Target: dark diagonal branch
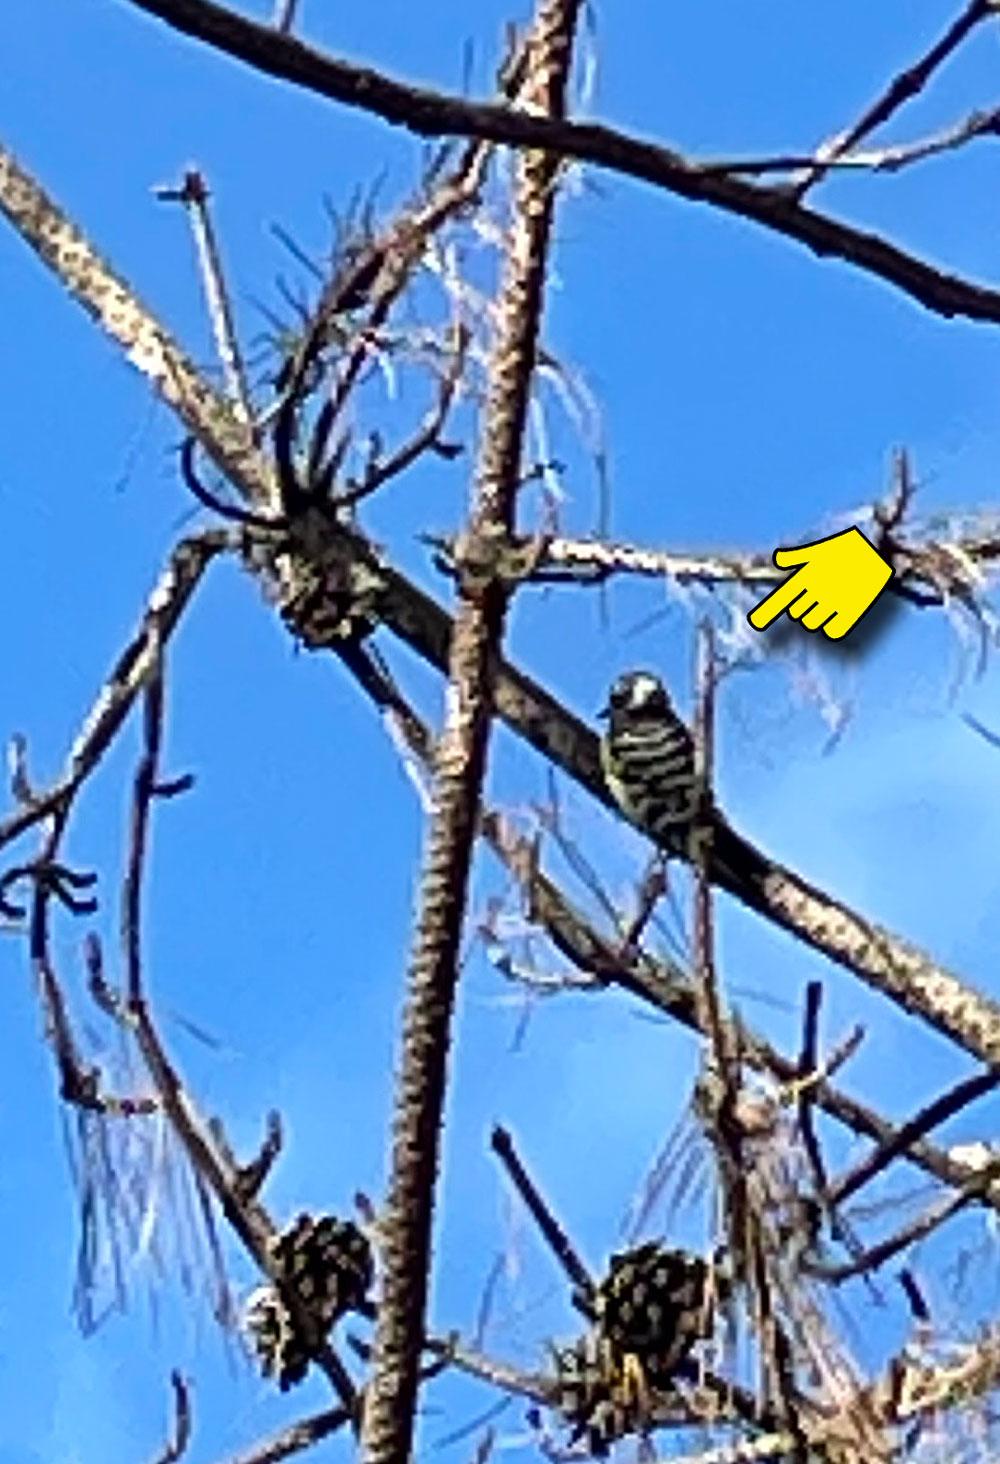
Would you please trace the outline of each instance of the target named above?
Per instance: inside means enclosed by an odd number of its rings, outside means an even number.
[[[815,1261],[803,1261],[803,1270],[809,1274],[832,1284],[840,1284],[854,1277],[875,1271],[895,1255],[928,1236],[969,1203],[974,1196],[977,1182],[972,1182],[967,1190],[948,1196],[937,1203],[924,1214],[898,1232],[855,1256],[848,1262],[838,1265]]]
[[[1000,1081],[1000,1071],[993,1067],[963,1081],[923,1108],[899,1128],[891,1138],[881,1142],[861,1161],[849,1170],[830,1186],[828,1197],[831,1204],[841,1205],[882,1171],[901,1154],[909,1152],[917,1141],[923,1139],[936,1127],[994,1089]]]
[[[583,1301],[588,1301],[593,1290],[593,1280],[577,1254],[567,1234],[559,1224],[539,1192],[516,1152],[509,1132],[501,1126],[495,1126],[491,1135],[491,1149],[496,1153],[511,1181],[527,1207],[557,1259]]]
[[[343,62],[207,0],[129,0],[133,5],[263,72],[349,106],[361,108],[421,135],[475,137],[520,148],[543,148],[644,181],[691,201],[703,202],[752,221],[800,243],[819,256],[835,257],[893,285],[934,313],[1000,323],[1000,292],[939,270],[884,239],[807,208],[789,194],[704,168],[673,150],[598,124],[571,123],[496,104],[472,102],[430,89],[404,84],[373,70]]]
[[[995,0],[969,0],[964,9],[943,34],[916,62],[894,77],[889,85],[850,128],[834,137],[818,150],[817,163],[805,170],[804,175],[795,180],[795,197],[800,198],[824,176],[830,163],[850,152],[866,137],[883,125],[908,101],[919,95],[935,73],[978,25],[998,13]]]
[[[365,1405],[362,1452],[367,1464],[406,1464],[410,1454],[429,1273],[431,1229],[451,1022],[470,867],[493,705],[493,686],[510,590],[499,571],[498,552],[513,533],[525,422],[536,355],[557,171],[554,157],[528,151],[520,159],[514,193],[514,214],[505,264],[465,554],[460,556],[458,608],[448,653],[448,687],[444,727],[436,749],[432,806],[419,895],[420,912],[411,961],[403,1022],[401,1068],[394,1103],[391,1173],[382,1226],[382,1288],[377,1320],[373,1375]],[[524,98],[549,115],[561,115],[579,0],[543,0],[531,31]]]

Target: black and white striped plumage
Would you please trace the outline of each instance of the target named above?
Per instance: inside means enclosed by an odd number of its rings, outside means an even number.
[[[603,715],[609,723],[601,742],[602,765],[608,788],[626,816],[668,848],[680,848],[697,816],[701,802],[700,781],[696,769],[694,744],[690,731],[677,714],[661,681],[652,673],[637,671],[625,674],[614,683]]]

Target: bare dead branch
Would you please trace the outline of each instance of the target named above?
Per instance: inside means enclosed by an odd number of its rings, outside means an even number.
[[[501,1126],[494,1126],[491,1136],[491,1147],[500,1159],[509,1178],[534,1219],[553,1253],[579,1294],[581,1308],[588,1305],[593,1289],[592,1278],[577,1254],[565,1232],[542,1197],[518,1156],[509,1132]]]
[[[735,1104],[739,1086],[738,1056],[734,1042],[734,1028],[727,1021],[715,963],[710,850],[713,834],[710,816],[714,762],[714,716],[716,672],[714,641],[708,622],[700,625],[697,639],[696,710],[694,729],[695,765],[701,788],[700,807],[691,835],[691,859],[695,875],[693,916],[695,981],[700,1009],[699,1026],[706,1035],[712,1064],[719,1081],[726,1091],[726,1103]]]
[[[218,355],[223,368],[228,398],[235,418],[248,425],[252,422],[253,410],[228,291],[226,287],[220,252],[209,207],[209,188],[200,170],[186,171],[181,188],[160,188],[156,195],[163,200],[180,202],[186,209],[194,237],[205,297]]]
[[[150,596],[138,630],[113,667],[71,749],[62,779],[49,791],[36,794],[15,813],[0,823],[0,848],[42,820],[65,811],[79,788],[102,759],[145,683],[158,652],[157,648],[167,643],[209,562],[232,543],[225,532],[213,531],[181,540],[175,547],[158,582]]]
[[[975,110],[960,121],[929,135],[906,143],[846,153],[835,158],[823,158],[820,153],[811,156],[786,154],[755,158],[720,159],[700,165],[707,171],[711,169],[718,173],[759,177],[769,173],[786,173],[793,170],[805,171],[817,168],[823,171],[894,172],[945,152],[957,150],[977,138],[996,135],[1000,126],[1000,109]]]
[[[965,1080],[937,1098],[900,1126],[891,1139],[879,1144],[862,1160],[829,1186],[828,1195],[831,1203],[840,1205],[881,1172],[899,1155],[910,1151],[915,1141],[924,1137],[939,1125],[971,1103],[994,1089],[1000,1081],[1000,1071],[991,1068]]]
[[[592,587],[620,575],[631,575],[687,585],[751,587],[778,583],[785,573],[776,569],[770,554],[687,554],[601,540],[545,536],[537,546],[535,568],[525,576],[528,583],[577,583]],[[921,607],[939,607],[951,600],[968,601],[974,597],[1000,557],[1000,538],[994,533],[957,534],[951,540],[942,533],[900,532],[915,489],[905,452],[895,455],[894,477],[902,471],[909,476],[910,490],[896,513],[898,489],[894,488],[887,503],[873,506],[876,546],[896,572],[887,590]],[[425,535],[424,539],[435,551],[435,564],[446,573],[454,575],[454,540],[445,536]],[[526,550],[534,541],[520,540],[517,550]]]
[[[545,153],[527,153],[521,158],[515,187],[513,233],[507,254],[469,527],[469,540],[459,581],[459,605],[449,652],[445,725],[436,751],[433,799],[419,898],[420,913],[411,962],[403,1021],[401,1069],[395,1097],[391,1173],[382,1226],[382,1289],[376,1329],[373,1375],[366,1398],[362,1439],[365,1464],[401,1464],[409,1457],[428,1282],[431,1225],[452,1010],[458,973],[458,953],[492,711],[495,660],[502,637],[510,589],[498,573],[497,552],[513,530],[524,426],[535,359],[554,200],[556,161]],[[561,115],[579,0],[542,0],[532,28],[526,92],[548,115]]]
[[[934,313],[1000,323],[1000,293],[937,269],[882,238],[807,208],[786,193],[707,171],[675,151],[600,125],[554,120],[500,105],[472,102],[426,88],[407,85],[378,72],[333,58],[208,0],[130,0],[133,5],[261,71],[344,104],[370,111],[388,122],[426,136],[469,136],[520,148],[540,148],[606,168],[660,187],[688,200],[704,202],[753,221],[802,244],[818,255],[836,257],[894,286]]]
[[[840,1284],[853,1277],[868,1274],[878,1269],[896,1254],[929,1235],[969,1203],[977,1186],[974,1181],[966,1190],[945,1198],[909,1225],[840,1266],[811,1259],[803,1260],[803,1270],[813,1276],[833,1284]]]
[[[756,555],[683,554],[597,539],[575,539],[554,535],[545,537],[538,554],[538,567],[527,578],[527,582],[578,582],[588,585],[600,584],[617,575],[628,574],[652,578],[673,580],[680,584],[699,583],[707,585],[730,582],[749,585],[776,583],[784,575],[776,569],[770,556]],[[454,574],[454,540],[448,536],[424,535],[424,541],[436,551],[438,567],[450,574]],[[518,541],[518,547],[527,547],[528,540]]]
[[[727,824],[715,832],[712,845],[712,880],[749,906],[852,971],[908,1011],[919,1015],[985,1062],[1000,1060],[1000,1005],[958,979],[913,946],[863,918],[756,849]],[[106,324],[134,361],[158,383],[209,454],[251,503],[267,503],[275,487],[272,467],[242,440],[225,403],[204,383],[164,329],[106,267],[70,221],[6,155],[0,154],[0,206],[88,311]],[[608,806],[613,804],[601,775],[597,736],[552,696],[508,663],[496,668],[495,705],[497,714],[532,746]],[[447,668],[453,621],[442,607],[377,556],[365,539],[345,525],[329,525],[326,550],[331,566],[361,568],[378,586],[378,616],[388,629],[440,670]],[[16,816],[0,826],[0,843],[59,806],[67,791],[63,785],[48,796],[42,814]],[[323,643],[340,652],[343,642],[334,634]]]
[[[248,1451],[228,1458],[225,1464],[277,1464],[281,1460],[307,1449],[334,1433],[350,1422],[350,1414],[342,1407],[336,1407],[298,1421]]]

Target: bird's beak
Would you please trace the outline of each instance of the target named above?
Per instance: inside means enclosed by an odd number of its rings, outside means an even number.
[[[604,705],[596,714],[597,718],[601,720],[607,720],[610,716],[610,706]]]

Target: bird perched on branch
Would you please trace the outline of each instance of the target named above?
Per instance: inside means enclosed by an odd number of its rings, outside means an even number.
[[[696,767],[695,747],[691,732],[677,714],[660,679],[647,671],[632,671],[621,676],[611,688],[607,705],[600,715],[609,722],[601,741],[601,760],[607,786],[624,814],[670,852],[689,853],[690,834],[705,806],[703,782]]]

